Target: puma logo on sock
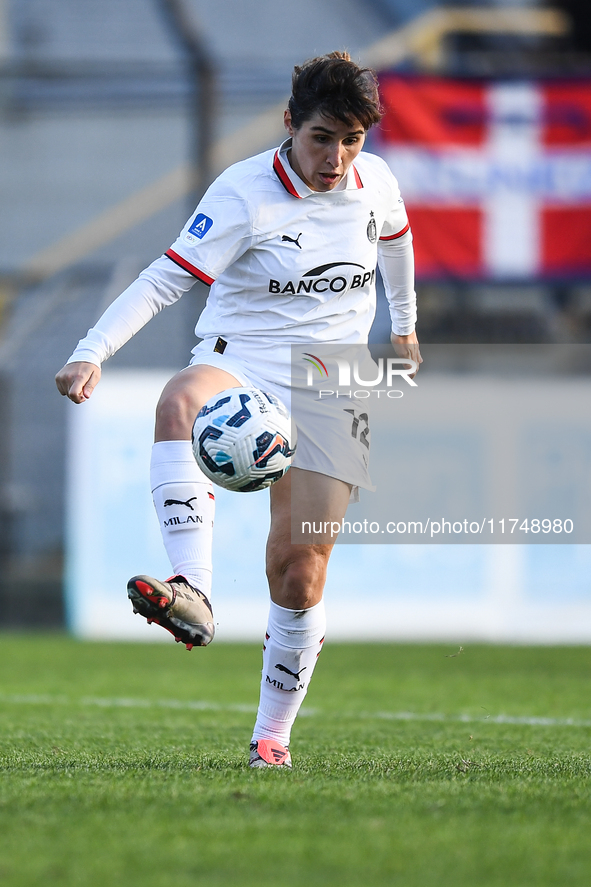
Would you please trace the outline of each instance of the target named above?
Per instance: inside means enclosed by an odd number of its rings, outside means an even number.
[[[306,670],[306,667],[301,668],[299,672],[294,672],[285,666],[281,664],[276,664],[275,667],[277,669],[292,676],[296,681],[300,680],[300,675],[303,670]]]
[[[164,507],[175,505],[183,505],[187,507],[192,511],[195,511],[190,503],[198,498],[194,496],[185,501],[176,499],[166,499],[164,502]]]

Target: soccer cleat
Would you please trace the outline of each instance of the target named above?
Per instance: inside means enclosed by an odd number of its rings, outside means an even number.
[[[250,752],[249,767],[256,768],[265,768],[278,766],[291,769],[292,765],[291,756],[288,748],[271,739],[261,739],[250,743]]]
[[[147,619],[148,624],[155,622],[173,634],[176,641],[184,643],[189,651],[194,646],[206,646],[213,639],[215,630],[211,605],[204,594],[191,586],[183,576],[174,576],[164,582],[157,580],[145,575],[138,575],[128,581],[127,592],[135,613],[139,613]]]

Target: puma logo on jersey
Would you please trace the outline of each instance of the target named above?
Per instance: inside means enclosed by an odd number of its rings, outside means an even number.
[[[175,505],[183,505],[187,507],[192,511],[194,511],[194,509],[190,503],[198,498],[194,496],[185,501],[186,500],[170,499],[166,499],[164,502],[164,507]]]
[[[298,246],[298,248],[302,249],[300,242],[299,244],[299,239],[302,235],[303,232],[300,232],[295,240],[287,235],[283,235],[282,238],[282,242],[288,242],[293,243]]]
[[[275,668],[294,677],[295,680],[300,680],[300,675],[303,670],[306,670],[306,667],[301,668],[299,672],[294,672],[285,666],[281,664],[276,664]]]

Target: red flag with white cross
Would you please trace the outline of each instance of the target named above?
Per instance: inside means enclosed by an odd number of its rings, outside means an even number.
[[[506,279],[577,278],[591,277],[591,80],[501,81],[463,80],[384,74],[379,77],[385,116],[369,149],[384,156],[399,182],[413,231],[418,278]]]

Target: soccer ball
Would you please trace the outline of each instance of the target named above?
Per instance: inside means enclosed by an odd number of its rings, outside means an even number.
[[[202,408],[198,414],[192,430],[192,443],[195,459],[205,475],[215,483],[229,490],[247,492],[266,488],[278,480],[289,470],[296,445],[296,433],[292,426],[290,414],[282,402],[272,394],[248,387],[227,389],[212,397]]]

